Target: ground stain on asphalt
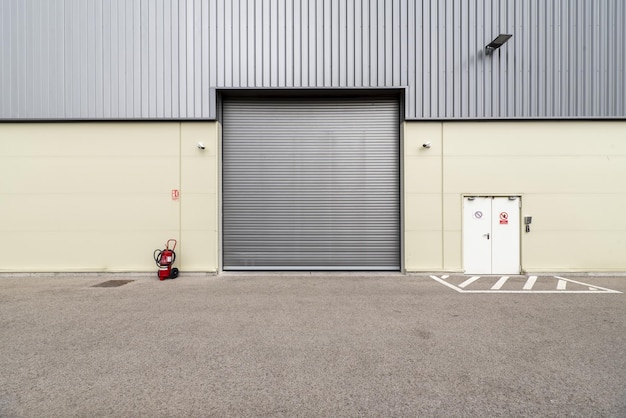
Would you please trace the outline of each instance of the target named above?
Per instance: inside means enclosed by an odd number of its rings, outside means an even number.
[[[133,280],[110,280],[98,284],[91,287],[118,287],[129,283],[135,281]]]

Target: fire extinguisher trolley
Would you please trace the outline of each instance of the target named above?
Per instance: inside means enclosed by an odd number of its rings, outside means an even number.
[[[156,249],[153,254],[155,262],[159,269],[157,274],[160,280],[171,279],[175,279],[179,274],[179,268],[173,268],[172,266],[175,261],[176,257],[174,250],[176,246],[177,242],[175,239],[169,239],[166,243],[166,248],[163,250]],[[170,248],[170,243],[173,242],[172,248]]]

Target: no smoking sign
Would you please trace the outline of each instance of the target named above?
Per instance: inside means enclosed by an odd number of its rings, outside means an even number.
[[[508,223],[508,213],[506,212],[501,212],[500,215],[500,219],[499,223],[502,225],[507,225]]]

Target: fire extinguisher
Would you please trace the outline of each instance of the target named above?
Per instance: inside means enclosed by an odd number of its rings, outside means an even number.
[[[155,262],[159,269],[157,274],[160,280],[164,280],[169,278],[174,280],[179,274],[179,268],[172,268],[173,263],[175,262],[176,256],[174,250],[176,246],[177,242],[175,239],[169,239],[166,243],[166,248],[163,250],[156,249],[153,255]],[[170,248],[170,242],[174,242],[172,248]]]

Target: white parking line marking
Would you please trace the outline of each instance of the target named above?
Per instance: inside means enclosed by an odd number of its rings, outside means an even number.
[[[535,284],[537,279],[537,276],[529,276],[523,288],[523,290],[531,290]]]
[[[566,281],[567,282],[573,283],[584,286],[589,286],[589,284],[569,279],[559,276],[554,276],[555,278]],[[618,291],[598,286],[592,286],[596,289],[594,291],[600,291],[611,293],[623,293]],[[591,293],[593,291],[584,291],[587,293]]]
[[[444,285],[458,292],[462,293],[466,292],[447,282],[441,278],[437,277],[438,276],[431,275],[430,277],[435,280]]]
[[[460,288],[464,288],[476,281],[481,277],[479,276],[473,276],[471,277],[462,283],[458,285]]]
[[[493,290],[498,290],[502,288],[509,278],[509,276],[503,276],[490,288]]]
[[[492,288],[488,290],[468,290],[463,288],[478,280],[481,276],[473,276],[463,282],[459,285],[454,285],[444,280],[444,278],[449,278],[449,275],[438,277],[432,274],[430,278],[460,293],[470,293],[481,294],[489,293],[512,294],[592,294],[622,294],[622,292],[598,286],[591,286],[588,284],[569,279],[559,276],[549,276],[559,280],[556,290],[531,290],[537,281],[539,276],[529,276],[524,285],[523,290],[501,290]],[[576,284],[587,288],[590,290],[566,290],[567,282]],[[502,282],[502,286],[505,282],[504,278],[509,276],[505,276],[500,278],[498,282]],[[497,282],[494,286],[499,286]],[[562,289],[558,290],[560,286]]]
[[[441,276],[442,277],[440,278],[445,280],[450,277],[449,276],[449,275],[445,275]]]

